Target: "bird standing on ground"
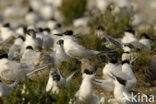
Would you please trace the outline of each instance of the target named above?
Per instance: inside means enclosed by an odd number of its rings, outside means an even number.
[[[9,48],[8,59],[11,60],[16,59],[20,54],[21,49],[23,44],[25,40],[25,37],[20,35],[19,34],[18,39],[17,37],[14,41],[14,44]]]
[[[34,49],[30,46],[27,46],[25,52],[23,54],[21,59],[20,60],[21,64],[22,63],[30,64],[35,66],[39,64],[39,60],[40,58],[41,52],[33,50]]]
[[[61,34],[55,34],[58,35],[63,36],[62,38],[64,41],[64,48],[67,55],[73,58],[80,59],[84,58],[88,58],[99,55],[105,55],[114,53],[114,51],[100,51],[90,50],[80,45],[74,40],[74,36],[73,31],[67,31]]]
[[[113,91],[114,89],[114,85],[112,77],[110,76],[112,73],[116,76],[120,77],[120,78],[124,79],[128,78],[126,83],[125,86],[128,90],[129,90],[135,87],[136,85],[136,78],[133,72],[129,61],[127,60],[122,61],[122,65],[115,63],[117,62],[113,60],[111,61],[105,65],[104,69],[103,70],[103,75],[105,79],[103,80],[99,80],[97,79],[93,80],[93,83],[97,85],[98,85],[104,89],[108,91]]]
[[[19,81],[23,80],[25,75],[27,75],[27,74],[35,71],[38,70],[42,69],[47,67],[48,65],[43,66],[36,68],[32,65],[23,63],[18,63],[20,62],[8,60],[8,56],[7,54],[3,54],[1,55],[0,56],[0,67],[1,65],[0,70],[0,76],[2,79],[9,80],[15,80]]]
[[[96,73],[92,73],[94,72],[87,70],[89,69],[85,69],[83,75],[82,74],[83,79],[79,89],[75,95],[76,99],[76,104],[97,104],[104,103],[104,98],[102,97],[97,96],[94,94],[93,93],[92,84],[91,80],[94,78],[95,74]]]
[[[128,78],[124,79],[123,79],[114,75],[112,76],[114,81],[113,81],[115,85],[113,93],[114,95],[114,99],[109,99],[108,102],[112,104],[120,104],[128,102],[130,102],[131,95],[128,91],[125,86],[126,86],[126,79]]]
[[[29,29],[28,31],[27,29],[26,39],[23,44],[21,51],[21,54],[23,54],[27,46],[31,46],[35,51],[36,49],[37,48],[42,47],[40,43],[39,44],[39,40],[38,42],[36,38],[36,34],[35,30],[31,29]]]
[[[65,61],[70,57],[65,53],[64,46],[64,40],[58,40],[57,42],[57,46],[55,52],[54,51],[51,55],[51,57],[54,61],[53,64],[54,62],[54,66],[58,68],[58,67],[61,63],[61,62]]]
[[[48,82],[46,88],[46,92],[52,91],[52,93],[54,93],[58,94],[59,92],[59,88],[62,84],[63,85],[67,86],[70,80],[71,80],[75,73],[73,73],[66,78],[65,79],[61,71],[58,69],[58,73],[56,70],[51,70],[49,74],[49,77]]]

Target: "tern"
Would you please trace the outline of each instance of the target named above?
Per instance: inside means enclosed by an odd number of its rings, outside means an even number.
[[[27,27],[24,25],[19,25],[16,30],[16,33],[20,35],[25,36],[25,35],[27,31]]]
[[[46,92],[52,91],[52,93],[54,93],[58,94],[59,92],[59,88],[62,84],[63,85],[67,86],[70,80],[71,80],[75,73],[73,73],[65,79],[61,71],[58,69],[58,73],[56,70],[51,70],[49,74],[49,77],[48,82],[46,88]]]
[[[14,40],[14,44],[9,48],[8,59],[11,60],[16,59],[20,54],[21,49],[23,44],[25,40],[25,37],[21,35],[20,34],[17,38],[17,39]]]
[[[114,85],[112,77],[109,76],[112,74],[112,73],[117,76],[121,78],[129,78],[126,83],[125,87],[129,90],[135,87],[136,86],[136,82],[137,82],[136,78],[132,70],[132,68],[129,61],[127,60],[122,61],[122,65],[115,63],[117,62],[113,60],[107,63],[106,64],[103,70],[104,77],[105,79],[103,80],[95,79],[94,78],[93,83],[99,86],[108,91],[113,91],[114,89]]]
[[[93,93],[92,82],[90,81],[94,78],[95,74],[94,72],[90,71],[87,69],[85,69],[83,75],[82,74],[83,79],[79,89],[75,95],[76,99],[76,104],[99,104],[104,103],[104,98],[102,97],[97,96],[94,94]]]
[[[123,79],[112,74],[113,81],[115,85],[113,92],[114,96],[114,99],[109,99],[108,102],[111,103],[115,104],[113,103],[117,104],[116,103],[118,104],[123,103],[130,102],[131,96],[130,92],[128,92],[128,91],[125,86],[126,86],[127,81],[126,83],[127,79],[128,78],[124,79]]]
[[[121,41],[122,42],[117,41],[111,37],[109,36],[107,36],[103,34],[104,38],[106,38],[106,40],[123,49],[124,45],[130,45],[134,47],[136,49],[144,50],[145,52],[150,53],[151,51],[151,47],[150,40],[154,40],[155,39],[151,39],[146,33],[142,33],[140,38],[142,38],[140,40],[136,39],[134,30],[128,29],[130,30],[125,30],[124,34],[125,34]]]
[[[99,55],[103,55],[110,54],[114,53],[114,51],[100,51],[90,50],[80,45],[74,40],[74,36],[73,31],[67,31],[61,34],[54,34],[57,35],[63,36],[62,38],[64,41],[64,48],[67,55],[73,58],[80,59],[84,58],[88,58]]]
[[[9,80],[16,80],[18,81],[23,80],[25,75],[29,75],[28,76],[35,72],[36,71],[43,69],[49,66],[49,65],[40,66],[35,68],[33,65],[22,63],[18,63],[20,62],[8,60],[8,56],[7,54],[3,54],[1,55],[0,56],[0,66],[1,64],[0,71],[0,76],[2,79]]]
[[[21,63],[31,64],[34,65],[38,65],[39,63],[39,61],[41,53],[42,52],[36,51],[30,46],[27,46],[25,52],[23,54],[21,59],[20,60]]]
[[[27,29],[26,39],[23,44],[21,51],[21,54],[23,54],[27,46],[32,46],[32,47],[35,51],[37,47],[41,47],[41,43],[39,43],[39,42],[36,38],[36,34],[35,30],[31,29],[29,29],[28,31]]]
[[[11,29],[10,24],[11,23],[6,23],[4,24],[0,27],[1,34],[0,35],[0,36],[3,41],[9,39],[11,37],[16,37],[18,35]]]
[[[51,30],[49,28],[45,28],[44,30],[43,28],[43,35],[44,33],[43,39],[43,43],[42,47],[45,49],[50,49],[54,47],[54,40],[50,35]]]
[[[64,40],[58,40],[57,42],[57,46],[55,52],[54,51],[51,55],[52,60],[54,60],[54,66],[57,67],[59,66],[61,62],[65,61],[70,58],[69,57],[65,52],[64,47]]]
[[[40,19],[39,15],[38,15],[34,12],[32,8],[29,8],[28,12],[25,16],[25,19],[27,23],[32,25],[33,24],[37,23]]]

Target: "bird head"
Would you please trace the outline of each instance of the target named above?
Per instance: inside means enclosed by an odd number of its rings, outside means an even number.
[[[142,39],[155,40],[153,39],[148,35],[146,33],[142,33],[140,37]]]
[[[83,73],[83,79],[86,78],[93,79],[96,74],[94,72],[87,69],[85,69]]]
[[[124,60],[123,62],[122,60],[122,65],[126,64],[130,64],[129,60]]]
[[[49,34],[51,32],[50,28],[44,28],[43,31],[44,32]]]
[[[18,38],[19,38],[23,41],[25,41],[25,37],[21,35],[19,35]]]
[[[51,70],[50,73],[50,75],[54,81],[58,81],[57,82],[61,80],[59,79],[61,79],[59,74],[58,74],[56,70]]]
[[[57,44],[61,46],[62,45],[64,44],[64,40],[59,40],[58,39]]]
[[[5,23],[4,22],[3,27],[9,28],[10,27],[10,23]]]
[[[8,54],[1,54],[0,56],[0,60],[1,59],[5,58],[8,59]]]
[[[128,34],[135,35],[135,31],[132,29],[126,29],[125,31],[124,29],[124,34],[127,35]]]
[[[36,31],[33,29],[28,29],[27,31],[27,35],[28,35],[35,39],[36,37]]]
[[[32,46],[28,46],[27,45],[26,50],[33,50],[33,47]]]

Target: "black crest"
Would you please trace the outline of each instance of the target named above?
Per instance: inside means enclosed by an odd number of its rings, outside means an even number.
[[[111,59],[107,62],[114,64],[117,64],[117,60],[113,59]]]
[[[56,81],[60,81],[60,79],[61,79],[59,75],[57,74],[58,75],[53,75],[53,80]]]
[[[86,70],[85,68],[84,73],[90,75],[94,74],[94,72],[87,69]]]
[[[73,31],[71,30],[67,30],[67,31],[63,33],[66,35],[73,35]]]
[[[64,44],[64,40],[59,40],[58,39],[57,44],[61,45]]]
[[[121,84],[125,86],[126,84],[126,80],[125,80],[121,78],[116,76],[116,80]]]
[[[25,37],[21,35],[19,35],[18,38],[23,39],[21,40],[25,41]]]
[[[44,28],[43,32],[44,31],[45,31],[49,33],[51,32],[50,28]]]
[[[0,59],[7,58],[8,58],[8,54],[1,54],[0,57]]]
[[[134,34],[135,34],[135,31],[132,29],[127,29],[123,31],[128,32]]]
[[[6,23],[2,25],[4,26],[2,27],[10,27],[10,23]]]
[[[129,64],[129,60],[124,60],[123,62],[122,60],[122,65],[126,63]]]
[[[33,47],[31,46],[27,46],[26,49],[30,49],[33,50]]]
[[[141,36],[141,38],[150,39],[151,39],[146,33],[142,33]]]

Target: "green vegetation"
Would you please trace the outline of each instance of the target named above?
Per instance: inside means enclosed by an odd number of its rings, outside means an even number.
[[[90,18],[89,26],[92,28],[97,28],[98,26],[102,26],[105,30],[106,34],[110,35],[116,38],[121,37],[123,33],[123,30],[130,28],[131,28],[131,24],[133,19],[133,13],[128,14],[124,15],[123,16],[124,12],[124,8],[121,8],[120,11],[122,12],[117,13],[113,13],[113,9],[114,11],[113,5],[110,5],[104,13],[95,14],[93,13],[90,14],[91,20]]]
[[[78,18],[82,16],[83,16],[84,13],[86,8],[86,0],[63,0],[62,4],[60,8],[60,10],[62,14],[64,17],[64,23],[67,24],[71,24],[73,20],[74,19]]]
[[[47,79],[37,80],[37,82],[31,81],[26,78],[25,81],[24,86],[25,84],[25,88],[23,91],[23,86],[19,86],[17,90],[16,88],[16,91],[13,91],[10,97],[7,98],[7,97],[0,98],[0,103],[3,104],[45,104],[43,103],[50,104],[68,104],[71,98],[73,98],[75,93],[76,93],[77,89],[73,84],[75,83],[73,82],[74,83],[69,83],[68,87],[62,86],[60,88],[60,93],[59,95],[55,94],[53,94],[50,92],[46,93],[45,90],[46,85],[47,81]]]

